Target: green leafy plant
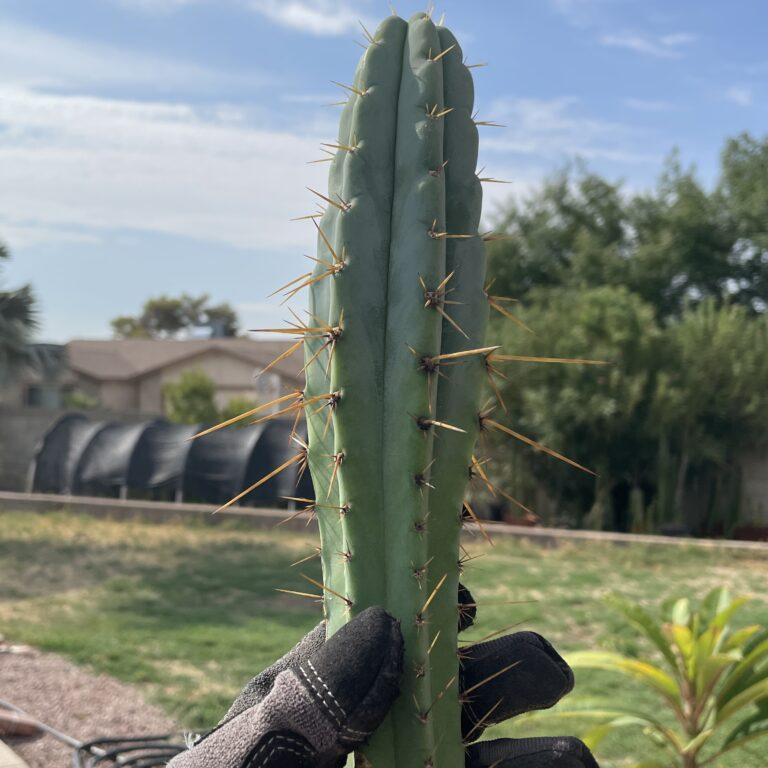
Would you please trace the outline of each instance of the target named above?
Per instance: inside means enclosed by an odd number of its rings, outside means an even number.
[[[183,372],[177,380],[164,383],[163,388],[164,407],[167,418],[171,421],[184,424],[209,423],[218,420],[219,415],[215,402],[215,386],[213,382],[202,370],[189,370]]]
[[[611,602],[636,632],[656,650],[657,660],[649,661],[608,651],[582,651],[570,655],[567,660],[576,669],[598,669],[611,671],[630,677],[654,693],[670,717],[658,717],[634,708],[609,704],[556,712],[552,714],[594,718],[603,721],[584,736],[592,748],[618,728],[639,727],[669,754],[667,760],[639,762],[636,768],[667,768],[671,765],[692,768],[716,764],[722,756],[768,734],[768,629],[757,624],[736,629],[732,623],[735,614],[748,601],[744,598],[733,598],[725,587],[711,591],[696,608],[685,598],[665,604],[659,620],[639,605],[619,598],[611,598]]]

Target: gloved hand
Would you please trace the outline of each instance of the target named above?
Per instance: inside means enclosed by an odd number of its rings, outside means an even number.
[[[216,727],[171,761],[168,768],[328,768],[342,764],[345,756],[365,743],[384,718],[398,694],[403,661],[403,643],[398,623],[381,608],[367,608],[327,640],[322,622],[280,660],[250,681]],[[485,727],[529,711],[550,707],[573,688],[573,675],[567,664],[544,638],[532,632],[521,632],[461,649],[460,689],[463,695],[462,735],[467,743],[477,740]],[[574,738],[531,738],[527,739],[502,739],[472,744],[466,752],[466,768],[599,768],[585,744]],[[461,610],[461,630],[472,623],[474,610]],[[462,586],[459,600],[466,606],[473,606],[471,594]]]

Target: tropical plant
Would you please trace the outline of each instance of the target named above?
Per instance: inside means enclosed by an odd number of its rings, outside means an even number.
[[[0,384],[17,372],[19,368],[31,362],[28,347],[33,332],[37,326],[37,318],[35,296],[29,284],[19,288],[7,290],[0,290]],[[3,262],[11,258],[8,250],[0,242],[0,270]]]
[[[667,753],[666,760],[639,761],[636,768],[668,768],[672,765],[693,768],[717,764],[721,757],[759,738],[768,736],[768,628],[758,625],[736,628],[732,622],[737,612],[747,601],[746,597],[733,598],[726,587],[712,590],[696,607],[686,597],[668,602],[662,607],[660,620],[637,604],[615,596],[609,600],[642,639],[655,650],[655,658],[648,660],[610,651],[593,650],[573,653],[567,659],[575,669],[600,669],[622,674],[643,685],[657,697],[663,710],[652,714],[621,702],[591,703],[587,709],[581,706],[553,713],[602,721],[585,734],[585,740],[594,750],[604,738],[617,729],[630,727],[639,728]]]

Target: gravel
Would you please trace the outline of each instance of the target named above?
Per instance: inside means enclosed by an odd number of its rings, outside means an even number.
[[[29,714],[75,738],[84,741],[101,736],[133,736],[178,731],[178,725],[159,709],[147,703],[136,689],[109,676],[92,674],[56,655],[28,649],[16,649],[14,653],[0,650],[0,697],[23,709]],[[33,768],[69,768],[71,749],[49,736],[30,738],[5,738],[6,742]]]

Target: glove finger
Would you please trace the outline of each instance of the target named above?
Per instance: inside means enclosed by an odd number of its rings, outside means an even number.
[[[219,723],[221,725],[247,709],[260,703],[269,693],[278,674],[293,665],[303,662],[322,646],[326,638],[326,629],[325,622],[321,622],[280,659],[248,682]],[[460,583],[458,590],[459,618],[458,630],[462,632],[473,625],[476,613],[476,604],[470,591]]]
[[[261,703],[242,712],[205,736],[189,750],[175,757],[168,768],[330,768],[348,753],[362,745],[383,720],[398,694],[403,664],[403,642],[398,623],[381,608],[369,608],[343,627],[312,654],[278,675],[271,690]]]
[[[590,751],[582,741],[573,737],[537,737],[522,739],[502,739],[477,743],[467,749],[465,764],[467,768],[600,768]]]
[[[275,680],[279,674],[293,665],[307,659],[322,646],[326,638],[326,629],[325,622],[321,622],[310,632],[301,639],[293,648],[277,661],[248,682],[219,723],[220,726],[246,710],[260,703],[269,693],[273,686]]]
[[[478,739],[487,725],[501,722],[522,713],[551,707],[574,688],[574,676],[569,666],[546,639],[533,632],[520,632],[464,648],[461,652],[460,688],[463,703],[462,716],[462,732],[464,740],[471,741]]]
[[[472,626],[475,620],[477,611],[476,604],[472,595],[468,588],[459,582],[458,589],[459,621],[458,626],[458,631],[462,632]]]
[[[306,663],[301,663],[292,669],[331,725],[338,730],[339,757],[362,745],[381,723],[399,693],[403,664],[404,645],[399,623],[380,607],[366,609],[332,636]]]

